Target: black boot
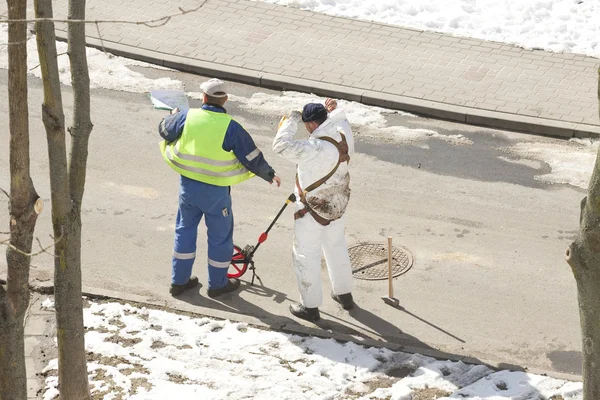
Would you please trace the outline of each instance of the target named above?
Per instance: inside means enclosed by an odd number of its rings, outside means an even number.
[[[199,279],[195,276],[191,276],[188,281],[188,282],[182,285],[179,285],[171,284],[170,292],[173,296],[177,296],[180,295],[186,290],[194,288],[199,284]]]
[[[341,305],[342,305],[343,309],[348,310],[352,309],[354,306],[353,298],[351,293],[336,295],[332,292],[331,295],[332,298]]]
[[[295,316],[302,319],[312,322],[317,322],[320,318],[320,314],[318,308],[307,308],[300,304],[291,304],[289,307],[290,312]]]
[[[237,279],[228,279],[227,283],[224,287],[216,289],[208,289],[207,293],[210,298],[213,298],[221,295],[227,293],[232,292],[236,290],[240,287],[240,281]]]

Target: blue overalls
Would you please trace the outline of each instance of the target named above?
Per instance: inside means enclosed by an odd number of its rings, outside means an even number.
[[[219,289],[227,285],[227,273],[233,253],[233,231],[234,223],[230,191],[230,187],[212,185],[182,176],[180,180],[179,203],[175,232],[175,240],[172,261],[172,284],[181,285],[186,284],[192,273],[192,269],[196,256],[196,247],[198,226],[203,216],[208,230],[208,289]],[[272,181],[276,172],[271,168],[247,131],[234,120],[230,121],[221,149],[233,152],[243,166],[268,182]],[[168,142],[176,141],[181,135],[186,122],[187,110],[169,116],[162,120],[159,126],[159,135]],[[218,106],[203,104],[202,109],[212,112],[226,113],[225,109]]]
[[[209,288],[220,288],[227,284],[227,272],[233,253],[233,232],[234,222],[231,204],[230,188],[212,185],[197,181],[181,176],[179,196],[179,207],[176,220],[174,248],[172,262],[172,283],[178,285],[184,285],[191,276],[192,268],[196,255],[197,232],[199,223],[204,215],[208,233],[208,282]]]

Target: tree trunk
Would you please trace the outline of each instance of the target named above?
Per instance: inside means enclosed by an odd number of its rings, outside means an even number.
[[[48,134],[53,206],[53,221],[56,238],[60,232],[62,240],[56,242],[57,261],[55,265],[55,301],[59,355],[59,387],[61,399],[90,399],[85,350],[82,301],[81,250],[81,207],[85,183],[89,136],[91,132],[89,79],[85,43],[85,23],[69,23],[68,38],[68,54],[70,59],[74,100],[73,125],[69,130],[71,137],[70,165],[67,166],[64,124],[60,95],[52,94],[45,96],[45,105],[44,116]],[[52,82],[44,83],[44,87],[57,93],[60,89],[55,58],[56,51],[54,43],[52,49],[46,55],[53,60],[52,70],[48,70],[48,76],[52,78]],[[69,0],[69,19],[85,20],[85,1],[77,0]],[[37,0],[40,4],[44,3],[51,13],[51,0]],[[54,29],[48,28],[53,37]]]
[[[8,30],[8,55],[9,59],[8,78],[9,125],[10,133],[10,244],[6,253],[8,267],[6,289],[0,285],[0,400],[19,400],[27,398],[27,380],[24,350],[24,316],[29,303],[29,270],[34,229],[37,217],[41,210],[42,203],[35,190],[30,174],[27,75],[27,27],[25,23],[10,23]],[[26,0],[8,0],[8,19],[26,19]]]
[[[576,239],[569,247],[566,252],[567,261],[571,267],[577,283],[583,354],[583,387],[584,395],[583,400],[600,400],[600,152],[599,150],[588,190],[588,196],[581,201],[580,229]],[[599,70],[598,93],[600,116],[600,68]]]

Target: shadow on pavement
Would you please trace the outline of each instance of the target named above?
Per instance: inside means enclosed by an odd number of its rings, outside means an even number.
[[[553,351],[546,354],[548,358],[552,362],[552,366],[558,371],[563,372],[579,375],[582,375],[582,351]]]
[[[256,318],[266,325],[275,330],[288,332],[295,334],[325,337],[330,337],[336,333],[336,339],[343,339],[368,346],[376,346],[378,341],[382,346],[397,345],[397,351],[407,350],[442,359],[458,360],[465,359],[464,355],[451,354],[440,351],[415,337],[405,333],[397,326],[358,305],[348,312],[349,318],[343,319],[321,310],[321,320],[315,324],[301,324],[291,316],[285,306],[285,315],[274,314],[238,295],[241,291],[260,297],[269,298],[280,305],[292,301],[287,294],[259,284],[252,285],[248,282],[243,281],[239,292],[224,295],[216,299],[209,298],[198,292],[187,292],[178,299],[192,305],[227,312],[240,314]],[[398,312],[404,312],[461,342],[466,342],[432,323],[425,320],[405,309],[398,307]],[[512,370],[524,370],[524,368],[516,365],[502,364],[501,367]],[[486,364],[475,358],[470,357],[466,362],[474,364]]]

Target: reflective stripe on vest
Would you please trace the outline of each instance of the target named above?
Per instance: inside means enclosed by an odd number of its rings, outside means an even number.
[[[174,147],[174,155],[184,160],[188,160],[211,165],[216,166],[229,166],[238,164],[239,162],[236,158],[232,160],[224,161],[218,161],[210,159],[205,157],[193,155],[184,154],[179,152],[179,143],[176,143]]]
[[[243,166],[232,152],[228,152],[222,149],[224,138],[232,118],[226,114],[199,109],[192,109],[188,111],[182,135],[176,142],[168,143],[164,140],[160,146],[163,157],[169,166],[182,175],[195,180],[218,186],[231,186],[251,178],[255,175],[250,172]]]

